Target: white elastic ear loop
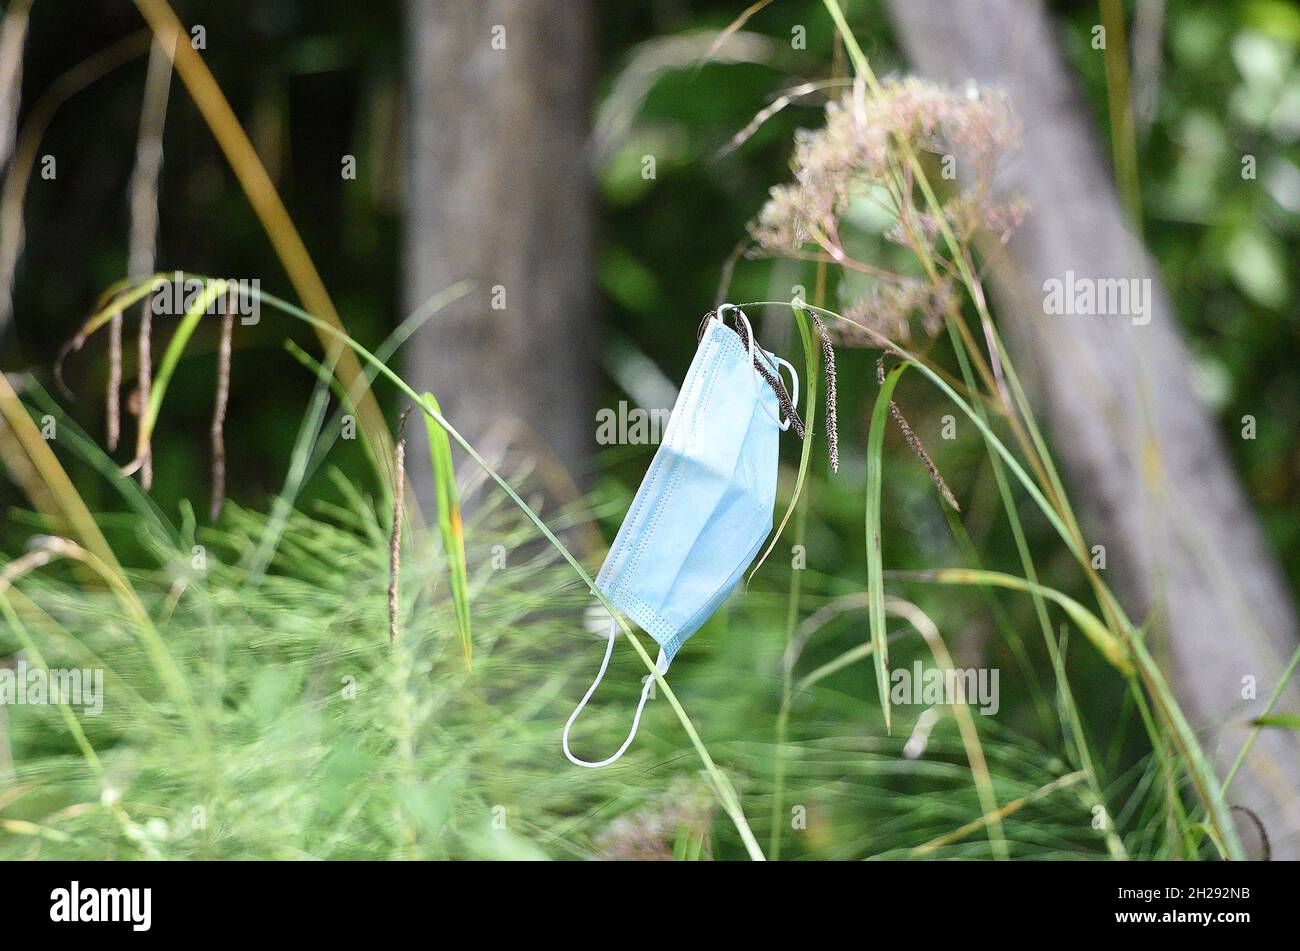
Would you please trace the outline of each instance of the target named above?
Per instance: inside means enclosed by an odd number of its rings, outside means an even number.
[[[773,415],[762,399],[762,391],[763,381],[754,363],[755,359],[755,337],[750,322],[744,312],[739,307],[729,304],[723,304],[717,311],[719,319],[725,320],[723,315],[726,310],[734,310],[738,320],[743,322],[747,332],[748,350],[748,356],[759,404],[765,414],[783,431],[787,430],[791,424],[789,418],[783,422],[778,415]]]
[[[622,757],[633,741],[637,732],[644,707],[655,682],[654,676],[648,676],[642,691],[629,734],[623,743],[612,756],[597,762],[591,762],[579,759],[572,754],[569,747],[569,735],[573,725],[602,680],[610,660],[617,633],[617,622],[612,619],[605,654],[596,677],[584,696],[569,718],[564,728],[562,739],[563,752],[567,759],[575,765],[587,768],[601,768],[613,763]],[[661,648],[656,664],[661,674],[665,671],[664,655]]]
[[[797,372],[794,366],[788,361],[780,357],[773,354],[772,358],[777,364],[775,371],[779,377],[779,368],[784,366],[790,373],[793,384],[791,398],[791,405],[797,407],[799,400],[799,392],[800,380]],[[791,422],[788,419],[783,429],[787,428]]]

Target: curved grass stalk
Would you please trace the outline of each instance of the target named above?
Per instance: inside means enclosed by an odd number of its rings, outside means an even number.
[[[40,483],[23,485],[24,492],[37,504],[45,497],[49,510],[44,513],[65,523],[68,530],[76,535],[104,566],[130,588],[121,567],[98,525],[48,443],[42,436],[5,374],[0,373],[0,425],[15,437],[17,450],[24,453]],[[7,433],[0,433],[0,438],[7,438]]]
[[[205,754],[210,750],[207,735],[199,716],[193,694],[163,639],[153,624],[144,607],[127,581],[91,551],[65,538],[45,537],[36,551],[49,555],[42,565],[61,558],[83,564],[107,584],[125,613],[135,627],[146,654],[188,721],[195,741]]]
[[[857,610],[869,610],[871,606],[870,597],[860,592],[856,592],[838,598],[824,606],[808,618],[800,630],[799,639],[791,644],[784,661],[788,669],[792,672],[807,641],[816,631],[835,617]],[[799,679],[792,688],[792,695],[811,689],[815,684],[854,663],[871,655],[875,648],[874,642],[868,641],[854,647],[821,665]]]
[[[796,515],[795,530],[795,545],[802,545],[805,533],[808,497],[804,489],[805,478],[810,462],[815,430],[820,350],[814,346],[806,312],[796,309],[795,316],[806,358],[806,380],[805,437],[801,450],[800,466],[790,504],[771,543],[758,563],[759,567],[774,547],[793,511]],[[773,761],[773,785],[769,835],[769,857],[774,861],[780,858],[785,775],[785,748],[788,732],[788,709],[790,700],[792,664],[783,664],[781,714],[777,717]],[[802,587],[802,572],[792,570],[787,601],[786,629],[788,642],[794,633]],[[758,567],[749,574],[751,581]]]
[[[1099,619],[1076,600],[1054,589],[1002,572],[987,570],[961,569],[937,569],[932,571],[892,572],[891,577],[908,580],[927,581],[945,584],[978,586],[987,585],[1021,591],[1047,598],[1059,605],[1109,663],[1127,678],[1135,672],[1129,653]]]
[[[134,826],[133,820],[118,800],[108,795],[110,786],[106,772],[76,716],[67,702],[61,699],[56,703],[60,716],[96,780],[101,791],[100,804],[117,822],[128,839],[139,842],[138,837],[133,836]],[[50,671],[48,665],[34,640],[18,616],[9,597],[0,589],[0,611],[36,665],[48,675]],[[43,830],[37,834],[53,837],[57,830]],[[21,832],[21,828],[6,828],[10,833]],[[18,565],[21,559],[7,567]],[[32,830],[39,828],[33,825]],[[149,848],[146,844],[146,855]]]
[[[0,592],[11,601],[19,618],[29,618],[24,623],[32,627],[31,620],[37,621],[80,658],[80,663],[76,666],[105,669],[106,691],[126,697],[142,719],[148,719],[154,726],[165,727],[165,719],[152,703],[147,699],[125,678],[119,675],[109,667],[104,659],[75,636],[58,620],[19,588],[11,587],[0,588]]]
[[[1227,790],[1233,781],[1245,758],[1263,727],[1268,724],[1267,719],[1300,662],[1300,649],[1297,649],[1270,696],[1263,713],[1255,719],[1253,728],[1224,780],[1220,793],[1220,797],[1226,797]]]
[[[108,581],[133,617],[139,613],[130,606],[131,601],[142,613],[142,609],[128,585],[123,589],[114,584],[114,575],[108,566],[96,561],[94,554],[62,539],[49,539],[46,544],[7,564],[0,572],[0,612],[37,666],[48,674],[50,670],[38,645],[17,614],[10,596],[18,593],[12,586],[18,578],[64,557],[85,561]],[[109,796],[110,786],[107,773],[81,725],[66,700],[61,699],[56,703],[61,717],[87,765],[95,777],[101,791],[100,804],[117,822],[128,839],[141,843],[148,857],[157,857],[150,846],[134,834],[135,824],[117,797]]]
[[[883,436],[892,394],[908,363],[901,363],[889,371],[881,385],[871,416],[868,441],[865,516],[866,551],[869,604],[869,623],[879,700],[887,734],[892,735],[892,717],[890,709],[888,651],[884,619],[885,613],[881,543],[881,502],[883,478],[882,465]]]
[[[167,388],[188,342],[208,309],[217,298],[226,292],[228,285],[223,281],[214,281],[205,285],[204,290],[187,309],[158,367],[151,386],[149,403],[141,417],[137,433],[136,456],[135,466],[146,457]]]
[[[974,823],[962,827],[954,835],[972,827],[988,826],[991,846],[996,858],[1009,859],[1009,851],[1000,821],[1001,812],[998,807],[986,758],[968,705],[963,702],[952,706],[984,815]],[[933,620],[915,605],[902,599],[890,597],[879,603],[883,610],[908,622],[925,640],[937,664],[946,670],[953,669],[952,659]],[[863,659],[876,654],[875,641],[857,645],[801,678],[794,687],[792,694],[809,689],[819,681]],[[859,595],[849,595],[837,600],[833,613],[865,607],[873,611],[879,602],[873,597],[864,603]],[[778,715],[780,719],[788,719],[790,702],[786,699]],[[790,659],[791,668],[797,659],[797,652]]]
[[[34,377],[28,376],[24,381],[23,391],[31,401],[35,410],[56,417],[59,433],[59,442],[69,447],[74,455],[105,479],[106,483],[120,495],[124,503],[162,538],[177,543],[177,536],[161,510],[150,496],[135,481],[121,478],[119,467],[99,447],[98,443],[81,429]]]
[[[909,855],[916,857],[921,857],[929,854],[942,847],[958,841],[986,826],[993,821],[999,821],[1019,811],[1025,806],[1042,799],[1061,789],[1070,787],[1086,777],[1083,771],[1076,771],[1060,777],[1024,796],[1020,797],[966,825],[914,848]]]
[[[867,641],[852,648],[820,666],[800,679],[795,685],[792,692],[798,693],[809,689],[818,682],[857,662],[870,656],[875,652],[875,646],[873,642]]]
[[[805,436],[802,443],[800,462],[792,495],[782,518],[770,541],[752,568],[746,581],[746,587],[750,583],[776,546],[801,497],[810,463],[816,414],[817,379],[819,363],[819,351],[813,342],[807,314],[797,306],[792,308],[805,354],[806,383]]]
[[[376,358],[385,364],[417,330],[445,307],[467,295],[472,288],[470,282],[462,281],[429,297],[421,306],[405,317],[374,351]],[[307,470],[308,478],[317,471],[338,436],[340,419],[347,412],[357,416],[356,399],[361,386],[369,387],[378,374],[372,366],[364,366],[362,377],[357,380],[352,390],[346,390],[336,376],[331,375],[331,383],[341,403],[325,430],[332,435],[327,440],[319,440]],[[410,520],[419,515],[416,500],[411,499],[407,509]],[[323,367],[320,363],[309,358],[305,362],[310,368]],[[376,471],[380,471],[377,462],[371,461]],[[367,443],[367,453],[374,451]]]
[[[81,347],[87,338],[108,323],[116,313],[123,312],[168,281],[172,276],[165,272],[157,272],[146,279],[134,280],[127,279],[116,282],[101,296],[100,308],[87,319],[74,337],[67,350],[75,351]]]
[[[970,708],[963,698],[951,705],[967,755],[977,793],[984,811],[990,842],[995,858],[1005,860],[1010,858],[1008,847],[1002,827],[997,801],[987,763]],[[937,664],[945,670],[953,669],[952,659],[936,626],[926,613],[910,602],[896,598],[890,598],[888,606],[890,613],[907,620],[924,638]]]
[[[892,573],[893,577],[947,584],[1000,587],[1032,594],[1037,599],[1047,598],[1060,605],[1090,640],[1105,654],[1107,650],[1093,640],[1099,636],[1108,639],[1110,648],[1120,647],[1098,619],[1077,602],[1062,593],[1030,581],[1000,572],[968,569],[941,569],[933,571]],[[1084,732],[1081,718],[1070,687],[1064,664],[1064,655],[1048,631],[1047,644],[1070,731],[1067,742],[1072,738],[1078,759],[1097,802],[1106,808],[1105,797]],[[1105,829],[1108,848],[1115,859],[1128,859],[1128,852],[1109,823]],[[1129,665],[1124,675],[1132,686],[1133,669],[1126,656],[1119,658]],[[1153,743],[1159,748],[1158,735],[1152,726]],[[1141,699],[1140,691],[1135,691],[1136,696]]]
[[[466,669],[472,670],[472,638],[468,575],[462,518],[455,479],[455,473],[450,444],[445,431],[434,423],[432,416],[426,416],[426,426],[438,508],[437,517],[447,563],[450,586]],[[441,415],[440,405],[433,393],[425,392],[423,402],[433,413]]]
[[[56,556],[47,549],[37,549],[7,564],[0,573],[0,607],[6,620],[37,666],[48,674],[49,669],[41,651],[15,611],[9,596],[9,590],[16,579],[56,560]],[[57,705],[61,715],[74,741],[103,790],[106,786],[106,773],[96,753],[79,722],[67,703],[60,701]]]

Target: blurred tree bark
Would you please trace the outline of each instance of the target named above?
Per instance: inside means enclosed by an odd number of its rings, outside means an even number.
[[[919,72],[952,84],[971,78],[1007,90],[1024,124],[1025,151],[1009,161],[1004,186],[1027,197],[1034,208],[1025,228],[993,262],[999,315],[1038,406],[1043,408],[1090,544],[1105,545],[1107,577],[1137,624],[1148,620],[1174,691],[1224,774],[1246,741],[1249,718],[1260,713],[1299,639],[1293,601],[1230,463],[1213,418],[1192,390],[1192,366],[1156,269],[1129,228],[1095,127],[1056,41],[1056,28],[1039,0],[888,0],[903,45]],[[1300,745],[1293,731],[1264,729],[1227,796],[1258,814],[1269,835],[1275,858],[1300,856]],[[1151,323],[1139,326],[1124,318],[1046,316],[1042,284],[1069,271],[1086,278],[1150,277],[1153,290]],[[1250,823],[1242,823],[1243,842],[1259,841]],[[1294,683],[1279,708],[1294,710]],[[1259,427],[1290,425],[1284,420],[1259,418]]]
[[[475,281],[474,293],[434,316],[408,347],[407,378],[414,386],[435,392],[448,419],[473,443],[491,433],[511,442],[521,437],[534,451],[544,446],[568,470],[581,470],[593,442],[592,392],[595,378],[591,240],[593,221],[587,141],[594,76],[594,9],[588,0],[406,0],[409,43],[406,231],[404,240],[405,302],[408,312],[461,279]],[[433,507],[429,466],[408,467],[421,505]],[[413,440],[422,442],[424,426],[411,427]]]

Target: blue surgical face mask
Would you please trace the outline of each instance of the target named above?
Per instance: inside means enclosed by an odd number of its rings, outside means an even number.
[[[798,379],[791,364],[755,346],[753,332],[744,313],[726,304],[707,322],[663,438],[595,582],[602,594],[660,645],[657,667],[663,674],[685,641],[703,625],[728,596],[758,554],[772,527],[777,481],[779,433],[791,424],[781,419],[777,395],[755,366],[756,360],[777,378],[780,365],[789,368],[794,384],[792,404],[798,401]],[[620,758],[632,741],[654,680],[646,680],[628,738],[613,756],[598,762],[581,761],[569,751],[569,730],[605,674],[618,627],[611,621],[604,659],[596,678],[564,727],[563,752],[576,765],[599,768]],[[726,311],[733,311],[745,336],[725,324]]]

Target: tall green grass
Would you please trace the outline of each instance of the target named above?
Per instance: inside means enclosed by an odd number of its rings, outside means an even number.
[[[534,526],[501,501],[484,500],[467,527],[475,604],[476,659],[472,675],[465,669],[440,546],[428,537],[406,553],[402,636],[392,652],[387,646],[385,515],[341,478],[338,496],[294,511],[280,531],[270,571],[257,580],[242,566],[272,530],[266,517],[230,504],[219,527],[135,522],[156,563],[127,573],[148,620],[126,616],[112,593],[50,568],[23,576],[0,599],[7,617],[1,654],[25,649],[28,662],[106,669],[106,711],[94,719],[50,706],[8,709],[16,772],[0,793],[0,854],[7,858],[581,858],[624,854],[744,857],[745,845],[682,748],[681,730],[663,703],[651,703],[638,743],[618,766],[598,772],[571,770],[559,754],[559,732],[600,647],[577,623],[588,595],[561,558],[536,544]],[[961,738],[949,718],[936,727],[920,760],[900,757],[901,743],[870,728],[871,710],[851,677],[828,675],[795,689],[799,736],[786,751],[785,801],[804,817],[797,832],[782,815],[788,858],[988,857]],[[763,723],[768,685],[757,651],[736,669],[706,656],[726,650],[728,624],[759,632],[772,620],[759,594],[752,609],[714,623],[678,681],[716,756],[755,816],[770,803],[773,754]],[[1007,839],[1020,857],[1101,855],[1069,776],[1051,753],[994,728],[982,739],[999,801],[1039,797],[1005,820]],[[580,740],[599,747],[620,737],[638,685],[636,657],[621,653]],[[494,544],[512,552],[504,570],[487,569]],[[169,660],[160,663],[144,637],[154,628]],[[563,533],[582,516],[564,512],[553,523]],[[206,566],[195,568],[192,541],[206,548]]]
[[[29,708],[11,719],[18,783],[4,810],[7,850],[36,855],[285,856],[587,856],[619,853],[623,837],[659,832],[683,781],[702,785],[717,812],[705,826],[713,856],[755,855],[757,816],[792,857],[1101,855],[1105,839],[1089,827],[1077,777],[1057,755],[988,724],[972,742],[952,717],[940,723],[916,761],[900,757],[904,740],[884,737],[848,668],[857,657],[792,683],[780,716],[799,727],[776,747],[763,738],[774,659],[784,633],[762,588],[751,590],[742,619],[723,614],[705,629],[704,643],[732,654],[713,664],[702,658],[674,673],[694,716],[669,692],[671,712],[693,741],[706,770],[696,779],[663,707],[655,705],[627,764],[595,774],[568,770],[557,754],[559,730],[595,652],[576,620],[590,597],[590,576],[559,538],[580,516],[569,512],[544,524],[502,474],[487,469],[498,487],[465,530],[477,660],[472,674],[450,658],[464,655],[444,547],[417,533],[403,562],[403,635],[390,653],[385,635],[386,497],[378,480],[367,491],[337,474],[337,497],[262,516],[231,506],[219,527],[199,530],[188,513],[174,526],[72,426],[70,447],[108,477],[135,514],[128,525],[154,555],[155,565],[122,576],[144,612],[123,622],[98,589],[37,573],[25,574],[3,593],[30,646],[42,644],[41,660],[62,667],[92,656],[110,672],[110,713],[87,723],[85,748],[62,743],[68,712]],[[622,687],[604,698],[588,742],[609,741],[623,728],[634,679],[623,664]],[[310,458],[334,437],[307,419],[294,458]],[[681,855],[703,855],[699,816],[664,850]],[[465,448],[457,433],[386,366],[370,363]],[[493,572],[486,551],[528,552],[523,563]],[[262,302],[310,323],[310,315],[265,294]],[[205,545],[206,567],[194,568],[194,544]],[[165,656],[140,649],[142,641],[165,646]],[[738,622],[748,636],[727,635]],[[641,665],[650,658],[634,639]]]
[[[0,407],[66,514],[63,524],[20,513],[34,545],[0,574],[1,656],[21,654],[35,665],[103,667],[109,682],[105,716],[89,719],[64,706],[6,710],[14,774],[0,785],[0,854],[12,857],[753,857],[803,858],[1188,857],[1241,854],[1220,785],[1136,628],[1091,566],[1063,484],[985,302],[972,256],[937,214],[949,266],[959,274],[990,350],[986,359],[959,308],[947,321],[961,380],[953,380],[925,356],[879,340],[901,360],[878,397],[867,440],[866,561],[834,575],[792,570],[784,593],[751,574],[748,595],[707,624],[666,683],[633,630],[579,742],[602,748],[621,737],[641,673],[649,670],[665,703],[652,703],[637,744],[618,766],[598,772],[571,770],[558,754],[560,730],[598,649],[578,620],[597,592],[590,573],[600,551],[574,552],[564,541],[588,516],[577,508],[539,517],[528,490],[489,465],[428,399],[387,366],[396,342],[372,353],[345,335],[300,241],[201,60],[186,54],[176,64],[222,142],[309,306],[306,310],[259,291],[261,303],[316,330],[326,352],[320,360],[296,345],[295,356],[318,376],[281,492],[266,515],[230,505],[219,524],[202,528],[187,508],[174,524],[68,419],[59,451],[75,453],[119,493],[130,517],[90,517],[47,446],[33,443],[29,406],[0,383]],[[886,486],[882,447],[890,395],[909,366],[979,430],[1024,577],[972,566],[905,573],[890,571],[879,543]],[[939,626],[920,606],[888,593],[899,582],[1017,592],[1031,600],[1051,666],[1051,682],[1031,682],[1044,724],[1061,732],[1044,743],[959,706],[892,712],[886,687],[889,652],[952,666]],[[427,420],[441,495],[438,539],[415,520],[402,552],[401,635],[389,648],[386,598],[393,469],[366,385],[381,378]],[[1122,766],[1096,754],[1067,671],[1068,632],[1055,632],[1051,610],[1062,610],[1123,687],[1151,751]],[[326,464],[337,426],[326,421],[331,386],[341,414],[365,403],[374,481],[334,474],[332,494],[302,498],[307,473]],[[847,322],[832,310],[799,302],[754,302],[792,308],[807,360],[809,432],[767,560],[793,517],[795,544],[803,544],[812,512],[808,492],[818,359],[807,314]],[[1015,499],[1022,492],[1056,535],[1095,596],[1095,609],[1043,583]],[[469,523],[458,528],[449,440],[491,480]],[[141,430],[149,438],[202,307],[185,316],[164,357]],[[156,278],[116,287],[82,333],[88,335],[151,291]],[[939,203],[916,155],[901,147],[896,171],[935,213]],[[879,87],[835,0],[825,0],[860,82]],[[139,0],[157,31],[176,32],[174,18],[162,0]],[[127,538],[148,554],[122,570],[112,551]],[[58,407],[34,384],[26,397],[47,412]],[[866,611],[867,638],[845,620]],[[933,278],[941,262],[924,254],[919,266]],[[39,533],[72,531],[82,545]],[[70,559],[103,585],[62,567]],[[862,675],[871,660],[876,698]],[[1012,650],[1025,648],[1001,623]]]

